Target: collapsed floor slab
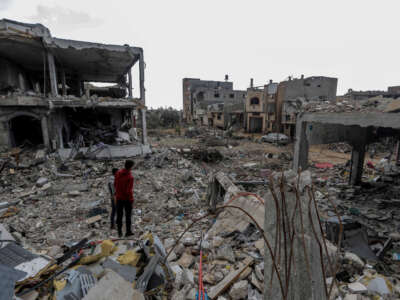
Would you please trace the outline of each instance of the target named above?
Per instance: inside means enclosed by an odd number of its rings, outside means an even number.
[[[151,153],[150,145],[143,145],[132,145],[112,146],[108,146],[104,148],[99,152],[95,153],[94,156],[89,156],[93,159],[97,159],[101,160],[106,159],[122,159],[136,156],[145,155]],[[60,156],[63,160],[70,158],[73,149],[59,149],[58,152]],[[87,153],[89,148],[85,147],[86,148],[80,148],[79,151],[81,153]]]

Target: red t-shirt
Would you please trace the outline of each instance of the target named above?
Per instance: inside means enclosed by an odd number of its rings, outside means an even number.
[[[130,170],[122,169],[116,173],[115,178],[114,184],[115,188],[115,193],[117,201],[125,201],[129,200],[132,204],[134,200],[133,193],[134,179],[132,175]]]

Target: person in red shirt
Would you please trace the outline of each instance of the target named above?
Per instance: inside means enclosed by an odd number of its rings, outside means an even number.
[[[126,226],[126,237],[133,235],[131,228],[131,220],[132,206],[134,201],[133,192],[134,179],[131,173],[131,169],[132,169],[135,163],[131,160],[125,160],[125,167],[116,173],[114,182],[115,188],[116,205],[117,215],[117,223],[118,233],[119,237],[122,237],[122,219],[125,210]]]

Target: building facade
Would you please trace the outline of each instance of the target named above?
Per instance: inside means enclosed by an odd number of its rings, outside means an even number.
[[[183,121],[189,124],[208,125],[208,106],[215,104],[235,103],[238,101],[244,101],[245,97],[245,91],[235,90],[233,88],[233,83],[229,81],[226,75],[226,81],[212,81],[193,78],[183,78]]]
[[[264,88],[259,88],[251,87],[247,89],[245,109],[246,115],[246,131],[250,133],[260,133],[265,132],[266,128],[266,106],[264,94]]]
[[[302,74],[301,78],[297,78],[293,79],[289,77],[289,80],[280,82],[277,88],[276,103],[277,113],[276,113],[278,128],[279,131],[290,137],[294,137],[296,120],[298,112],[301,111],[302,106],[311,102],[336,101],[337,83],[337,78],[333,78],[320,76],[314,76],[305,78]]]
[[[278,84],[270,80],[268,84],[267,84],[262,87],[252,87],[252,80],[251,85],[247,90],[246,102],[245,107],[245,114],[246,118],[245,127],[247,132],[252,133],[264,133],[275,132],[277,127],[276,124],[276,93]]]

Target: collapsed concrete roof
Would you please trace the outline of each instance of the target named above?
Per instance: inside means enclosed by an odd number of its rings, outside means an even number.
[[[142,52],[142,48],[117,45],[112,45],[72,40],[56,38],[52,37],[49,29],[40,24],[31,24],[18,22],[6,19],[0,20],[0,55],[12,61],[17,62],[29,71],[39,71],[43,70],[44,60],[44,49],[50,51],[55,57],[57,64],[65,70],[66,74],[80,74],[82,81],[107,82],[119,82],[122,78],[139,59]]]

